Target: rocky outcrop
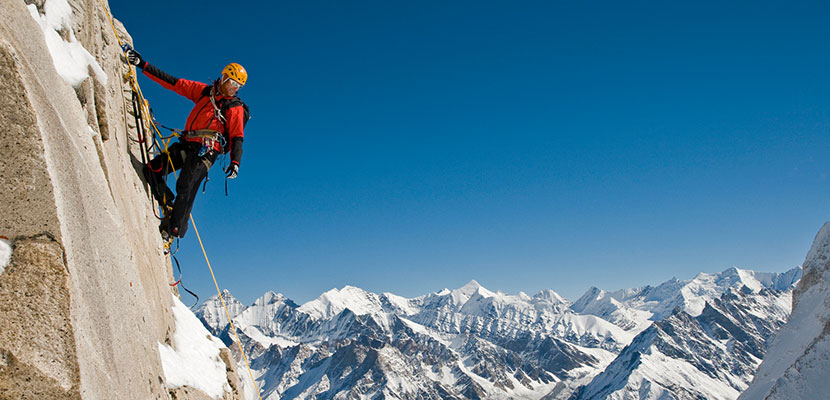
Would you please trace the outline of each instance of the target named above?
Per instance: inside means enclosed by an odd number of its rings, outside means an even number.
[[[168,399],[172,393],[165,385],[158,349],[159,343],[167,343],[175,328],[170,293],[171,267],[162,250],[152,206],[144,183],[140,180],[141,150],[135,139],[135,127],[130,125],[129,87],[124,78],[127,69],[105,11],[97,0],[71,0],[72,32],[60,32],[64,36],[72,34],[95,59],[108,79],[93,74],[74,88],[58,74],[41,30],[28,7],[43,10],[43,1],[8,0],[0,8],[0,153],[0,234],[9,238],[13,248],[11,260],[0,278],[0,398]],[[130,42],[129,34],[116,22],[122,38]]]
[[[776,335],[749,388],[739,398],[749,400],[762,399],[811,399],[826,398],[830,388],[830,382],[827,378],[830,373],[830,223],[825,223],[817,235],[803,265],[804,274],[793,294],[793,310],[788,322]]]
[[[30,238],[18,238],[15,242],[15,257],[0,279],[0,317],[5,327],[0,332],[0,342],[3,348],[0,352],[0,394],[8,398],[26,398],[30,396],[44,398],[80,398],[78,359],[75,338],[72,334],[68,280],[69,276],[66,266],[63,249],[55,239],[45,234]]]

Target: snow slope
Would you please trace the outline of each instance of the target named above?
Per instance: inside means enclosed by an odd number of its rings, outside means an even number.
[[[204,326],[187,307],[177,297],[173,295],[173,312],[175,319],[175,331],[173,338],[175,349],[159,342],[159,352],[167,386],[172,389],[187,386],[201,390],[212,398],[221,398],[226,391],[230,392],[225,370],[226,366],[220,358],[220,349],[225,347],[223,343],[207,331]]]

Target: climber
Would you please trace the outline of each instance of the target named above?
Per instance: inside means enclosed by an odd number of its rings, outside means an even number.
[[[212,85],[173,77],[145,61],[140,54],[129,46],[124,46],[128,62],[143,70],[144,74],[165,88],[173,91],[193,101],[195,105],[187,118],[183,135],[163,153],[157,156],[143,167],[143,174],[154,196],[165,212],[159,229],[165,241],[183,237],[187,229],[187,222],[200,184],[207,176],[210,168],[220,154],[230,153],[230,163],[225,171],[227,179],[234,179],[238,175],[242,151],[244,128],[248,118],[248,107],[235,95],[247,80],[247,71],[238,63],[230,63],[223,69],[221,78],[214,81]],[[165,184],[165,177],[173,171],[180,169],[181,173],[177,180],[175,202],[171,189]]]

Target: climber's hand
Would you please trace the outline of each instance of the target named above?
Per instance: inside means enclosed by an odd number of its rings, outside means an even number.
[[[238,176],[238,172],[239,168],[238,164],[232,163],[231,163],[225,171],[227,174],[227,179],[234,179]]]
[[[126,56],[129,63],[143,69],[146,64],[139,52],[125,44],[124,52]]]

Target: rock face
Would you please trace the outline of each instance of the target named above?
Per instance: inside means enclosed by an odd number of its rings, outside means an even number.
[[[813,399],[826,398],[830,392],[830,309],[830,223],[826,223],[818,233],[803,265],[804,275],[795,290],[793,297],[793,310],[789,321],[775,336],[765,358],[749,388],[741,395],[740,399],[752,400],[759,399]]]
[[[129,399],[168,399],[171,393],[164,384],[157,343],[166,343],[175,328],[171,314],[171,267],[162,251],[152,204],[140,176],[141,150],[135,139],[135,126],[130,126],[129,85],[122,79],[128,68],[122,63],[117,40],[98,0],[38,1],[8,0],[0,8],[0,140],[0,235],[8,237],[13,248],[11,260],[0,278],[0,399],[38,398]],[[108,80],[93,73],[75,88],[58,74],[41,28],[33,15],[51,3],[71,7],[71,26],[59,34],[73,37],[95,58]],[[122,27],[118,24],[122,38],[131,41]]]

